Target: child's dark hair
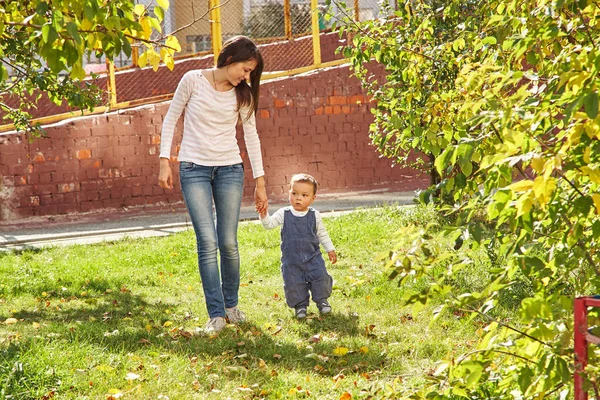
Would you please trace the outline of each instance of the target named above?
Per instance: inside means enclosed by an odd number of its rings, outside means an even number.
[[[313,195],[317,194],[318,184],[316,180],[313,176],[303,173],[299,173],[301,174],[296,174],[292,176],[290,183],[290,188],[294,183],[298,182],[309,183],[313,185],[314,192]]]
[[[253,111],[255,114],[258,108],[260,81],[264,66],[264,63],[260,52],[254,42],[249,37],[241,36],[235,36],[229,39],[224,43],[217,60],[217,68],[222,68],[234,63],[255,60],[257,64],[255,68],[250,74],[250,85],[244,80],[238,84],[235,88],[238,109],[242,106],[249,106],[250,110],[245,119],[246,121],[252,114]]]

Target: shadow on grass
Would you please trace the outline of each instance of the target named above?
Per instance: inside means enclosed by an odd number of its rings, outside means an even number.
[[[248,323],[238,326],[230,325],[216,337],[210,337],[197,330],[198,321],[191,315],[179,315],[169,314],[168,309],[177,305],[162,303],[152,304],[129,292],[115,292],[102,294],[91,298],[73,300],[77,303],[54,301],[49,307],[42,302],[34,311],[24,310],[13,312],[12,317],[22,320],[17,326],[26,327],[19,342],[0,351],[0,368],[7,369],[17,362],[20,354],[40,346],[40,340],[45,343],[68,340],[69,346],[77,347],[79,343],[98,349],[98,354],[158,353],[174,354],[185,357],[198,356],[209,360],[216,359],[224,366],[242,366],[250,370],[261,359],[285,369],[314,371],[316,365],[321,365],[319,372],[326,374],[335,374],[344,366],[360,370],[379,369],[385,362],[385,355],[352,352],[343,358],[334,356],[334,350],[340,346],[339,341],[360,335],[357,317],[334,313],[325,317],[314,317],[301,322],[291,318],[281,320],[280,332]],[[316,333],[335,332],[336,341],[309,341]],[[294,330],[303,340],[285,340],[285,334]],[[32,323],[39,324],[37,329],[32,328]],[[315,354],[324,356],[318,360]],[[1,321],[7,316],[0,316]]]

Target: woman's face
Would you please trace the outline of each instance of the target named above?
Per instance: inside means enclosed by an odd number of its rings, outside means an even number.
[[[233,63],[227,66],[227,77],[229,81],[233,86],[237,86],[242,80],[249,81],[250,77],[250,73],[255,69],[257,65],[257,61],[254,59],[246,61]]]

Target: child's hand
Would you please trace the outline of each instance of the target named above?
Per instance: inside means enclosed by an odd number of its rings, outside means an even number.
[[[328,252],[329,259],[332,264],[335,264],[337,261],[337,256],[335,251],[332,251]]]
[[[261,219],[265,218],[268,214],[268,206],[264,207],[263,206],[260,210],[257,206],[256,212],[257,211]]]

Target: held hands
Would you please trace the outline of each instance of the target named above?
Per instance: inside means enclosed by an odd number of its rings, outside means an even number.
[[[159,186],[166,189],[173,189],[173,177],[171,168],[169,163],[169,159],[165,158],[160,158],[160,168],[158,180]]]
[[[256,179],[256,186],[254,194],[255,202],[255,209],[257,213],[259,213],[260,217],[263,218],[267,215],[268,209],[268,200],[266,192],[266,189],[264,181],[264,177],[260,177]]]
[[[337,255],[335,251],[335,250],[328,252],[329,259],[332,264],[335,264],[337,261]]]

